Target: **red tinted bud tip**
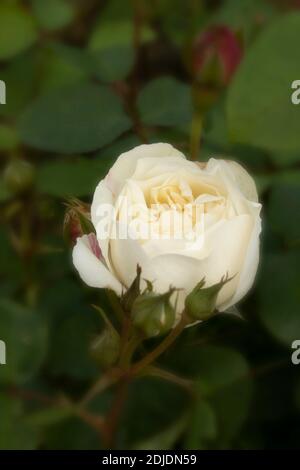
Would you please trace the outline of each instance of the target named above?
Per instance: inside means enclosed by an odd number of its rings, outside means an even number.
[[[90,219],[90,210],[89,206],[82,202],[75,199],[70,201],[67,205],[67,209],[65,214],[64,225],[64,237],[67,242],[71,242],[71,244],[75,244],[78,237],[80,237],[85,234],[91,236],[89,239],[93,253],[98,257],[98,253],[96,243],[93,237],[94,228]]]
[[[199,80],[204,81],[212,81],[224,85],[229,83],[237,68],[242,58],[242,48],[236,36],[227,26],[219,25],[212,27],[205,31],[197,37],[194,44],[193,59],[193,70]]]

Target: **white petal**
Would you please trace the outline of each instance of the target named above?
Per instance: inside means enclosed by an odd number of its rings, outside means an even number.
[[[100,288],[110,288],[120,295],[122,290],[121,284],[111,272],[106,267],[101,260],[94,255],[89,244],[89,240],[87,234],[82,237],[77,239],[77,242],[73,250],[73,263],[83,281],[91,287]]]
[[[253,224],[251,215],[241,215],[221,225],[219,230],[214,231],[210,243],[213,247],[209,255],[205,259],[199,260],[187,256],[173,255],[163,255],[152,259],[150,267],[154,273],[156,280],[154,287],[160,291],[171,285],[180,289],[184,289],[186,294],[190,292],[201,279],[205,277],[207,287],[219,282],[224,275],[235,276],[229,283],[224,286],[219,294],[217,302],[218,308],[233,297],[239,282],[239,276],[244,263],[244,259],[248,246]]]
[[[108,235],[110,231],[111,225],[113,221],[113,215],[114,199],[112,193],[107,186],[106,181],[102,180],[98,185],[95,191],[91,207],[91,219],[96,231],[98,242],[107,265],[110,267],[108,252],[109,246],[109,237]],[[103,228],[107,229],[107,237],[104,237]]]
[[[259,215],[260,207],[258,207],[254,227],[251,236],[249,244],[245,256],[245,260],[239,277],[239,281],[234,295],[229,301],[222,306],[221,311],[225,310],[231,306],[235,304],[241,300],[251,288],[254,282],[258,267],[259,261],[259,247],[260,243],[259,238],[261,230],[261,220]]]
[[[258,195],[256,187],[254,180],[242,165],[234,161],[218,159],[211,158],[208,163],[206,169],[210,171],[219,166],[222,169],[221,172],[222,177],[226,176],[230,178],[235,184],[248,201],[258,202]]]
[[[241,191],[249,201],[258,202],[258,195],[256,185],[254,180],[246,170],[238,163],[234,161],[224,162],[229,165],[234,176],[235,181]]]
[[[154,144],[142,145],[138,146],[131,150],[120,155],[119,157],[109,172],[108,177],[108,183],[110,188],[116,195],[120,191],[126,180],[132,176],[135,170],[138,160],[145,158],[160,158],[178,155],[183,156],[182,154],[169,144],[163,143],[156,143]]]
[[[129,287],[136,275],[137,265],[142,266],[142,278],[145,278],[151,281],[153,280],[153,273],[150,268],[150,260],[140,244],[138,240],[133,239],[128,236],[127,238],[122,238],[112,239],[110,242],[110,250],[111,262],[118,277],[125,286]],[[118,223],[117,230],[122,230],[122,225]]]

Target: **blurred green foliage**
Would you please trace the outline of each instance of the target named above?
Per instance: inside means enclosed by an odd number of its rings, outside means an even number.
[[[0,181],[1,223],[0,240],[0,338],[7,343],[7,366],[0,366],[0,449],[96,449],[102,446],[97,433],[66,404],[67,397],[78,400],[102,372],[89,354],[90,343],[103,327],[100,317],[89,305],[98,304],[109,313],[110,307],[105,293],[84,287],[72,269],[70,248],[64,245],[62,234],[65,199],[78,196],[89,202],[96,185],[119,154],[144,141],[168,141],[189,155],[189,136],[193,111],[192,77],[187,66],[192,39],[212,24],[225,24],[237,33],[244,50],[243,60],[228,88],[221,90],[205,118],[199,161],[213,156],[224,156],[241,161],[256,179],[264,206],[261,267],[255,287],[239,307],[246,322],[232,315],[221,315],[187,330],[159,362],[167,369],[197,383],[193,397],[184,389],[156,378],[140,378],[131,385],[117,437],[117,448],[173,449],[298,447],[300,435],[299,367],[291,364],[291,341],[300,338],[300,232],[300,108],[291,104],[291,82],[300,78],[299,34],[300,14],[289,1],[215,0],[153,0],[149,1],[87,0],[2,0],[0,7],[0,77],[7,85],[7,105],[0,105],[0,154],[3,177]],[[112,401],[108,391],[91,402],[90,412],[103,413]],[[28,180],[28,166],[14,164],[24,160],[31,167],[32,180]],[[7,173],[7,167],[13,164],[14,172]],[[156,341],[149,340],[149,349]]]

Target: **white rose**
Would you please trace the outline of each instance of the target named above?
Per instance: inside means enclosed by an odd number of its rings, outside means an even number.
[[[168,144],[140,145],[119,157],[107,175],[96,188],[91,209],[91,217],[97,236],[91,235],[79,238],[73,252],[73,262],[84,282],[93,287],[113,289],[118,295],[131,284],[136,275],[137,264],[141,266],[143,278],[152,281],[156,292],[165,292],[172,286],[179,289],[179,310],[183,307],[185,297],[203,277],[206,282],[206,287],[218,283],[224,275],[234,276],[219,292],[217,300],[217,310],[223,311],[237,302],[248,292],[254,281],[259,261],[259,236],[261,229],[260,206],[254,181],[240,165],[230,161],[210,159],[205,165],[186,160],[184,155]],[[105,222],[108,236],[104,235],[103,210],[106,206],[114,208]],[[129,235],[124,237],[124,228],[128,222],[128,207],[130,208]],[[123,230],[123,236],[118,235],[118,230]],[[185,220],[185,231],[181,229]]]

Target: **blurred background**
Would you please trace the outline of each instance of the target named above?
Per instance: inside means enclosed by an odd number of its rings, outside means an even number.
[[[226,0],[73,0],[2,0],[0,4],[0,79],[6,83],[6,104],[0,104],[0,158],[2,174],[0,182],[0,340],[6,341],[7,365],[0,365],[0,449],[102,449],[102,444],[89,419],[75,416],[67,406],[68,398],[78,400],[102,372],[89,354],[89,346],[104,324],[91,304],[101,305],[109,314],[110,308],[105,292],[86,288],[77,276],[71,263],[72,231],[63,229],[67,199],[78,198],[90,204],[94,188],[120,153],[144,142],[169,142],[188,155],[203,161],[211,156],[228,157],[241,162],[255,177],[263,205],[263,229],[261,264],[255,287],[238,307],[243,319],[226,313],[188,330],[159,361],[165,368],[195,382],[196,394],[192,396],[182,387],[155,379],[140,379],[132,383],[115,438],[115,447],[125,449],[259,449],[300,447],[300,367],[291,363],[292,342],[300,338],[300,107],[291,103],[292,82],[300,78],[300,1]],[[112,399],[108,391],[90,403],[90,415],[105,412]]]

